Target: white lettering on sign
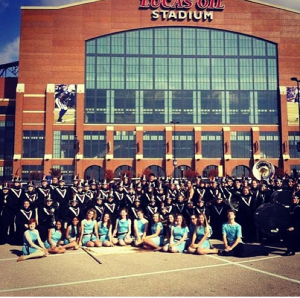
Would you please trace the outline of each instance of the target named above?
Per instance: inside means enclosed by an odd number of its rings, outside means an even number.
[[[144,10],[152,10],[151,15],[152,20],[189,20],[198,21],[200,20],[205,21],[207,20],[212,21],[214,17],[213,11],[223,11],[225,7],[223,3],[224,0],[140,0],[140,4],[139,9]]]
[[[213,13],[211,10],[210,12],[206,11],[200,12],[202,11],[176,11],[157,10],[153,11],[151,16],[153,20],[158,20],[161,16],[161,20],[186,20],[184,19],[197,21],[200,20],[213,20]]]

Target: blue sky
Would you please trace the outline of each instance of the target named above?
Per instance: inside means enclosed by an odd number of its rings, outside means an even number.
[[[67,4],[77,2],[81,2],[77,0],[0,0],[0,64],[12,62],[18,60],[19,43],[20,27],[21,6],[54,6]],[[263,2],[283,6],[289,8],[296,9],[300,11],[300,0],[263,0]],[[224,0],[225,6],[227,1],[231,1],[229,0]],[[136,0],[138,4],[140,0]]]

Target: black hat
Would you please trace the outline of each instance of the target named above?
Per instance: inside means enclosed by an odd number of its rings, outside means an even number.
[[[47,201],[53,201],[53,199],[52,199],[50,194],[46,196],[45,199]]]
[[[42,182],[47,182],[46,175],[43,175],[43,177],[41,181]]]
[[[64,176],[60,176],[59,181],[60,182],[65,182],[64,178],[62,177]]]
[[[17,176],[13,178],[13,182],[16,183],[20,183],[21,182],[21,178],[18,176]]]
[[[30,181],[27,182],[27,187],[34,187],[34,182],[30,180]]]
[[[93,178],[94,179],[90,180],[90,185],[96,185],[96,180]]]
[[[83,188],[83,181],[79,181],[79,183],[77,185],[77,190],[79,188]]]
[[[9,189],[8,184],[9,183],[5,182],[2,187],[2,189]]]

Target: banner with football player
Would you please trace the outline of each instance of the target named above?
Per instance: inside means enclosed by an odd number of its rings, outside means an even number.
[[[287,87],[287,108],[288,114],[287,112],[288,118],[288,124],[299,124],[299,112],[298,107],[300,94],[298,94],[298,90],[297,87]]]
[[[55,86],[55,91],[54,95],[55,99],[55,103],[54,122],[57,123],[75,124],[76,114],[76,87],[78,87],[74,84],[60,84]]]

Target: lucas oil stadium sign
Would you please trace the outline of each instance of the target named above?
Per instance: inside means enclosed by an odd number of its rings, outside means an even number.
[[[177,21],[186,20],[190,20],[197,21],[201,20],[205,21],[207,20],[212,21],[214,11],[222,11],[225,7],[222,0],[140,0],[140,9],[148,9],[152,10],[151,14],[151,18],[154,20],[161,18],[161,20],[179,20]],[[194,7],[194,10],[189,10]]]

